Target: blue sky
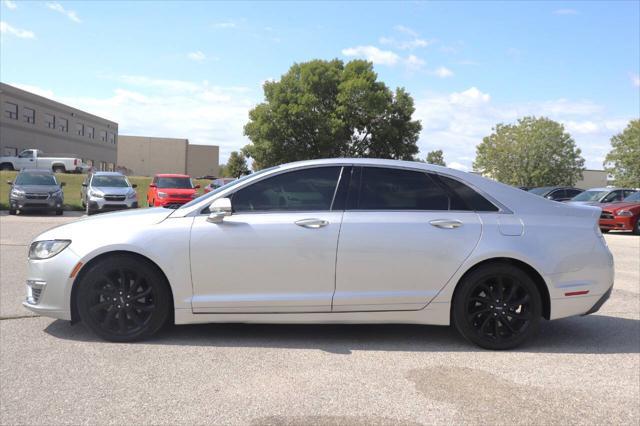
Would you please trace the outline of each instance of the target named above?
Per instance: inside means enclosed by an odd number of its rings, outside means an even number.
[[[524,114],[544,115],[563,122],[583,151],[589,168],[600,168],[611,137],[640,113],[640,2],[360,2],[231,2],[28,2],[3,0],[0,7],[1,21],[0,79],[119,122],[121,134],[185,137],[196,143],[220,144],[222,160],[249,141],[241,134],[250,108],[262,99],[262,82],[282,76],[292,63],[318,58],[366,58],[373,61],[380,78],[392,87],[404,86],[416,100],[416,116],[424,126],[419,143],[422,157],[431,149],[444,149],[446,162],[462,169],[471,167],[476,146],[498,122],[512,122]]]

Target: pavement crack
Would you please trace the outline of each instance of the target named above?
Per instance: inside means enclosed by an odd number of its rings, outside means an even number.
[[[27,315],[22,315],[4,316],[0,316],[0,321],[9,320],[21,319],[32,318],[37,318],[41,316],[39,315],[31,315],[25,314]]]

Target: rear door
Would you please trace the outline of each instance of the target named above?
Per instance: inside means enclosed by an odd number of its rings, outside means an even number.
[[[415,310],[423,308],[443,287],[474,249],[481,235],[481,224],[478,214],[462,205],[458,197],[450,191],[438,177],[425,172],[398,168],[364,167],[354,169],[339,239],[336,272],[336,291],[333,298],[333,311]]]

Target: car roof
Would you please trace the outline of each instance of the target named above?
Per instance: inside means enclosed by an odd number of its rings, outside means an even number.
[[[190,176],[189,175],[181,174],[156,174],[155,177],[177,177],[186,178],[190,178]]]
[[[638,191],[632,188],[614,187],[597,187],[595,188],[590,188],[586,191],[610,191],[621,190],[625,190]]]
[[[122,173],[118,172],[99,171],[97,171],[92,173],[93,175],[104,176],[124,176]]]
[[[25,173],[42,174],[53,175],[53,172],[49,170],[37,169],[23,169],[18,172],[20,173]]]

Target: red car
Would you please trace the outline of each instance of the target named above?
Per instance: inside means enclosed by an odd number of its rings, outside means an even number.
[[[599,224],[601,231],[605,233],[611,230],[631,231],[635,234],[640,235],[640,192],[635,192],[619,202],[606,204],[601,207],[602,211],[600,217]]]
[[[147,202],[150,207],[161,206],[179,206],[188,202],[197,197],[197,190],[200,185],[194,185],[190,176],[178,174],[158,174],[154,176],[147,193]]]

